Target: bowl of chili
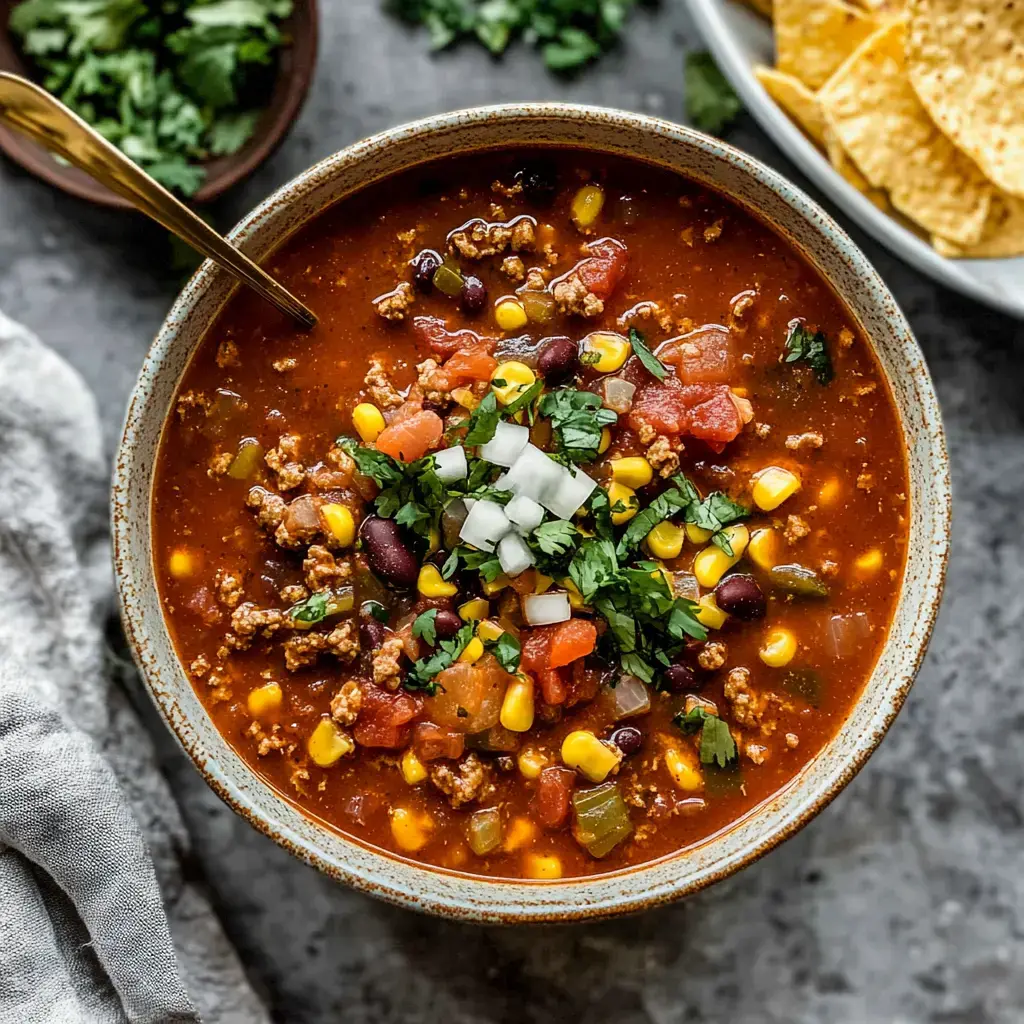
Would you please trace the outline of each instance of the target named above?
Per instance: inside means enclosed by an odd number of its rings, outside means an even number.
[[[842,790],[878,744],[900,708],[924,654],[942,591],[950,532],[949,471],[941,418],[924,359],[895,301],[864,256],[828,215],[776,173],[718,140],[644,115],[550,103],[477,109],[429,118],[367,139],[318,164],[270,197],[236,227],[231,240],[268,265],[322,316],[312,335],[296,333],[206,263],[178,298],[150,351],[130,402],[112,492],[116,564],[125,628],[157,708],[214,790],[258,829],[331,876],[396,903],[452,917],[486,921],[561,921],[631,912],[689,894],[734,872],[794,833]]]

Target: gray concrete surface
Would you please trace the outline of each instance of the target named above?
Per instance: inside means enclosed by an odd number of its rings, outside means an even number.
[[[1021,849],[1024,758],[1021,662],[1024,655],[1024,326],[945,291],[897,261],[847,223],[905,308],[928,358],[944,408],[954,466],[955,542],[946,599],[928,659],[905,709],[880,750],[839,799],[792,841],[738,876],[687,902],[627,920],[568,929],[478,929],[415,916],[340,888],[295,861],[224,809],[166,736],[163,761],[195,836],[194,872],[205,880],[253,978],[281,1021],[362,1024],[505,1022],[808,1024],[989,1024],[1024,1021],[1024,875]],[[374,0],[325,1],[321,61],[311,97],[293,134],[278,155],[213,212],[226,227],[270,190],[317,159],[372,131],[428,113],[486,102],[561,98],[682,116],[682,53],[699,45],[684,12],[674,3],[633,18],[626,48],[570,84],[549,77],[528,51],[496,64],[472,47],[431,59],[423,38],[387,20]],[[111,446],[143,353],[177,290],[162,233],[137,218],[100,211],[55,193],[5,162],[0,164],[0,308],[26,322],[77,365],[99,394]],[[786,158],[746,119],[729,138],[800,182]]]

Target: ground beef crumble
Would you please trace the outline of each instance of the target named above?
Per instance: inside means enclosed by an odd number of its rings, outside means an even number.
[[[392,408],[402,404],[404,399],[401,393],[394,387],[386,370],[384,362],[378,357],[373,357],[370,361],[368,370],[364,378],[364,384],[377,405],[383,408]]]
[[[372,661],[373,677],[375,683],[393,690],[398,687],[401,677],[401,660],[404,650],[403,640],[398,636],[391,636],[386,638],[374,653]]]
[[[674,443],[665,435],[658,435],[647,450],[646,457],[652,468],[663,478],[669,478],[679,470],[680,462],[680,453],[684,450],[681,442]]]
[[[341,688],[331,701],[330,706],[332,718],[341,725],[351,726],[357,719],[362,707],[362,692],[358,682],[350,680],[343,684]]]
[[[480,799],[488,794],[493,788],[490,778],[490,770],[474,751],[463,757],[455,767],[442,763],[431,766],[429,775],[431,783],[447,797],[453,809]]]
[[[450,400],[449,385],[448,377],[435,359],[429,358],[416,366],[418,373],[418,384],[423,389],[425,401],[440,406],[446,406]]]
[[[728,646],[720,641],[708,641],[700,651],[697,658],[699,666],[707,671],[715,671],[723,667],[728,657]]]
[[[239,604],[244,593],[242,581],[238,576],[219,569],[216,575],[217,597],[221,604],[229,609],[235,609]]]
[[[225,475],[233,462],[234,456],[229,452],[220,452],[211,457],[208,464],[207,475],[212,478]]]
[[[236,367],[240,365],[240,356],[239,349],[235,341],[229,338],[225,338],[218,346],[215,358],[217,366],[223,369],[231,367]]]
[[[400,282],[393,291],[383,294],[372,301],[376,312],[383,318],[392,321],[403,321],[416,300],[412,285],[407,282]]]
[[[285,434],[280,436],[277,446],[266,453],[264,459],[267,466],[276,474],[278,488],[282,491],[294,490],[302,484],[306,477],[306,470],[298,458],[301,441],[301,436],[296,434]]]
[[[807,521],[798,515],[790,514],[787,518],[786,525],[783,532],[784,539],[790,544],[794,544],[810,534],[811,528]]]
[[[352,621],[345,621],[328,633],[310,633],[295,635],[284,643],[285,664],[287,669],[293,672],[303,667],[313,664],[321,653],[330,653],[347,663],[352,661],[359,653],[358,629]]]
[[[474,220],[449,235],[449,246],[467,260],[477,260],[502,254],[511,248],[513,252],[532,251],[536,245],[536,224],[531,218],[524,216],[506,223],[487,222],[481,219]]]
[[[338,559],[323,545],[311,545],[302,564],[307,586],[313,592],[325,590],[352,579],[352,565],[348,559]]]
[[[523,260],[518,256],[509,256],[504,258],[501,265],[502,272],[515,281],[520,282],[524,280],[526,275],[526,269]]]
[[[573,270],[562,279],[553,285],[552,293],[560,313],[568,315],[573,314],[591,318],[601,315],[604,311],[604,302],[595,294],[589,290],[577,270]]]
[[[814,449],[821,448],[824,443],[824,439],[823,435],[815,431],[810,431],[799,434],[795,434],[787,436],[785,443],[786,448],[792,450]]]

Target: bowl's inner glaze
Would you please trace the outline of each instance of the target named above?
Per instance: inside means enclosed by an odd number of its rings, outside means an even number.
[[[423,869],[332,833],[303,816],[241,764],[213,726],[180,668],[162,618],[152,572],[149,506],[155,454],[163,422],[188,359],[231,288],[212,268],[204,268],[179,300],[152,351],[131,404],[115,482],[114,507],[119,577],[128,630],[160,708],[215,789],[255,824],[326,871],[389,898],[441,912],[487,918],[559,918],[624,911],[697,889],[737,868],[793,831],[836,793],[873,748],[902,701],[926,643],[942,583],[948,525],[948,484],[941,427],[932,389],[918,351],[891,297],[849,240],[799,192],[743,155],[685,130],[632,115],[551,108],[470,112],[408,127],[358,145],[317,167],[265,203],[234,234],[250,254],[263,256],[328,205],[372,180],[430,158],[517,143],[584,145],[605,152],[640,156],[717,189],[770,223],[829,279],[872,344],[898,407],[907,450],[911,517],[908,561],[891,633],[871,678],[845,724],[798,781],[729,830],[679,856],[594,879],[532,885],[472,879],[458,873]]]

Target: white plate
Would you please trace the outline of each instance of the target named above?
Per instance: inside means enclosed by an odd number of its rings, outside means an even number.
[[[939,282],[998,309],[1024,318],[1024,256],[1010,259],[954,260],[939,256],[926,241],[877,208],[835,171],[824,154],[817,149],[767,94],[752,73],[755,64],[774,64],[774,52],[770,22],[736,0],[687,0],[692,15],[718,65],[757,122],[807,176],[857,224],[900,257]]]

